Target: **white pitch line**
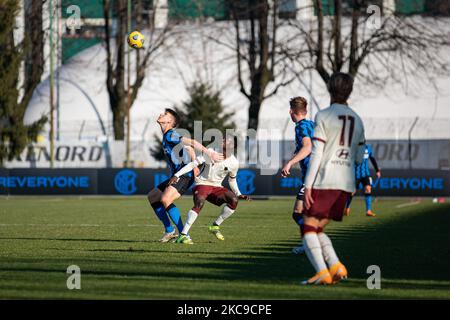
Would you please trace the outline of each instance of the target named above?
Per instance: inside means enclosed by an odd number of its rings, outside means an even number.
[[[413,202],[410,202],[397,205],[396,208],[401,208],[417,205],[421,203],[421,201],[417,201]]]

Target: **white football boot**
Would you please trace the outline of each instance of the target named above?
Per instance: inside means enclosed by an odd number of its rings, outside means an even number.
[[[161,243],[166,243],[174,239],[178,238],[178,234],[175,229],[174,231],[170,232],[168,232],[164,233],[163,237],[158,241]]]

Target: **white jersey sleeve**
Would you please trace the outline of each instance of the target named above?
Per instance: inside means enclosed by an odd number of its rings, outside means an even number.
[[[236,161],[234,161],[232,166],[228,175],[228,180],[231,190],[237,195],[235,196],[239,196],[242,194],[241,193],[238,186],[237,179],[237,175],[239,168],[239,164],[236,158]]]
[[[320,113],[317,113],[314,122],[315,120],[314,135],[313,140],[317,140],[319,141],[326,142],[327,138],[326,135],[325,124],[324,119],[323,119],[325,115],[324,114],[319,112]]]
[[[202,156],[198,156],[195,160],[191,162],[184,166],[184,167],[174,174],[174,176],[179,177],[191,171],[196,167],[204,163],[205,163],[205,158]]]

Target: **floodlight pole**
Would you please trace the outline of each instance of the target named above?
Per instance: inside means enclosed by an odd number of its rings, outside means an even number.
[[[60,72],[62,64],[62,23],[62,4],[61,0],[57,0],[56,8],[57,30],[57,46],[56,53],[57,51],[56,62],[57,67],[56,70],[56,141],[60,141],[60,92]]]
[[[54,166],[54,140],[55,136],[54,123],[54,54],[53,31],[53,0],[49,0],[49,34],[50,56],[50,167],[53,168]]]
[[[128,167],[130,166],[130,143],[131,137],[130,139],[131,129],[131,117],[130,113],[131,105],[131,94],[130,75],[131,77],[130,67],[131,63],[130,62],[130,49],[128,46],[127,57],[127,123],[126,146],[126,161],[125,166]],[[128,0],[127,17],[128,26],[127,27],[127,35],[131,34],[131,0]]]

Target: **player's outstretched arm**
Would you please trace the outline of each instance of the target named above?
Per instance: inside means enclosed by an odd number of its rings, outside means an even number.
[[[241,199],[249,201],[252,199],[249,196],[245,195],[242,194],[239,189],[236,177],[237,175],[237,171],[232,171],[228,177],[228,182],[233,193],[240,199]]]
[[[196,150],[197,150],[207,155],[213,162],[222,161],[224,158],[223,154],[219,153],[216,152],[205,147],[200,143],[193,139],[182,137],[181,140],[182,143],[187,146],[190,146]]]
[[[177,172],[174,175],[170,180],[169,183],[170,184],[176,183],[181,176],[188,173],[197,167],[205,162],[205,160],[203,156],[199,156],[193,161],[187,164]]]
[[[370,160],[375,170],[377,177],[378,178],[382,177],[381,176],[381,171],[375,158],[373,154],[372,153],[369,157]]]
[[[292,166],[304,159],[311,154],[312,150],[312,143],[310,138],[305,136],[302,140],[302,148],[294,155],[292,159],[287,162],[287,163],[282,169],[281,173],[282,177],[286,177],[290,174],[290,170]]]

